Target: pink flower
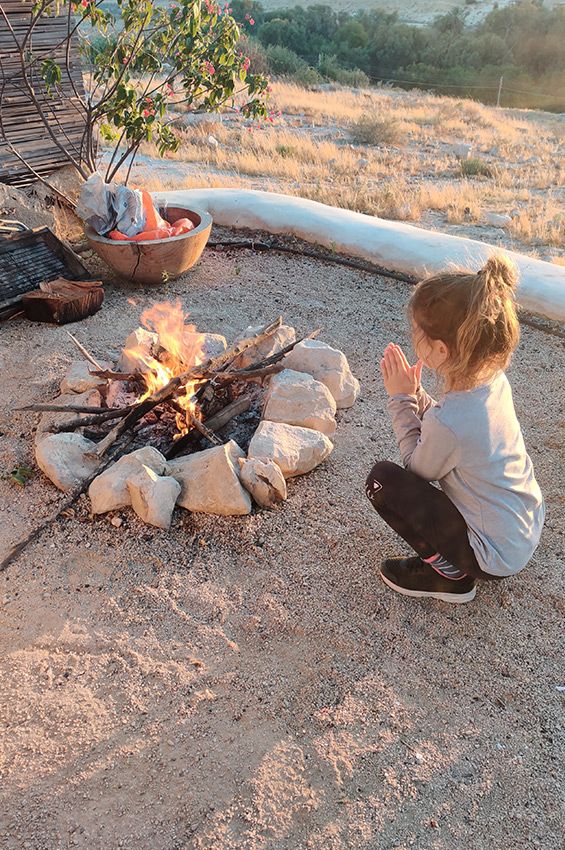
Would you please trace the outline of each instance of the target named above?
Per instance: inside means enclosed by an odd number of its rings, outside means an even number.
[[[255,23],[255,22],[253,18],[249,18],[249,23],[252,27]]]
[[[243,67],[246,72],[249,68],[251,63],[251,61],[249,57],[246,57],[243,62]]]
[[[147,118],[151,114],[149,109],[144,109],[142,113],[143,117]]]

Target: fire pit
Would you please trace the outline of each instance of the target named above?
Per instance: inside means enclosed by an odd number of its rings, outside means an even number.
[[[87,225],[85,229],[86,237],[91,247],[112,268],[121,276],[135,282],[146,284],[162,283],[168,279],[175,279],[197,263],[211,234],[212,217],[206,211],[172,207],[160,210],[161,216],[171,224],[182,218],[189,218],[195,225],[194,229],[182,235],[159,240],[130,242],[117,241],[97,235],[92,228]]]
[[[31,406],[43,412],[36,436],[36,459],[39,467],[61,489],[78,493],[88,490],[94,515],[132,507],[145,522],[168,529],[176,505],[191,511],[228,515],[249,514],[254,503],[270,509],[287,496],[286,480],[312,470],[332,452],[337,408],[352,406],[360,389],[343,353],[316,339],[315,331],[298,340],[294,329],[279,318],[263,327],[248,327],[229,348],[223,335],[200,332],[187,323],[180,304],[161,303],[144,312],[141,326],[129,335],[117,364],[101,363],[79,344],[88,361],[73,362],[61,386],[61,396],[52,403]]]

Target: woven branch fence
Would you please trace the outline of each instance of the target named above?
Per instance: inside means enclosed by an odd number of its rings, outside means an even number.
[[[26,87],[14,35],[20,44],[29,28],[33,3],[26,0],[0,0],[14,33],[11,32],[4,19],[0,15],[0,86],[5,84],[1,106],[1,117],[5,135],[19,153],[40,175],[45,176],[68,163],[63,152],[52,141]],[[36,96],[43,106],[50,125],[60,142],[71,151],[80,150],[84,129],[84,119],[78,107],[78,102],[67,74],[64,42],[67,31],[67,8],[62,3],[60,15],[40,18],[35,27],[29,45],[33,55],[49,50],[49,56],[62,68],[62,79],[57,91],[48,96],[37,69],[31,75],[31,82]],[[35,177],[13,153],[0,132],[0,182],[21,186],[33,181]],[[82,96],[84,92],[81,68],[77,50],[73,47],[69,59],[69,71],[77,91]],[[62,47],[55,49],[60,42]]]

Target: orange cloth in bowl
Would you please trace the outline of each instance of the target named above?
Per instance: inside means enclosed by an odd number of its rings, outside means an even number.
[[[131,238],[117,230],[113,230],[108,234],[108,238],[118,241],[149,241],[179,236],[192,230],[195,226],[193,222],[187,218],[178,219],[174,224],[170,224],[163,219],[155,208],[150,195],[146,190],[141,190],[145,215],[145,229]]]

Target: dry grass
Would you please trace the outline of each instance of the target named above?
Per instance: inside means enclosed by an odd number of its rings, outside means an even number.
[[[248,186],[281,191],[366,213],[391,218],[417,221],[429,211],[443,214],[446,225],[479,224],[484,211],[516,213],[508,229],[509,245],[553,246],[565,250],[563,222],[558,216],[565,180],[565,161],[560,151],[564,135],[563,122],[535,111],[499,110],[468,100],[452,100],[417,91],[401,92],[388,89],[307,91],[291,83],[273,83],[272,105],[283,114],[275,124],[252,129],[232,114],[187,126],[182,116],[175,122],[182,146],[170,159],[197,165],[202,173],[148,178],[163,186]],[[471,147],[469,157],[461,157],[457,149],[462,145]],[[148,144],[142,151],[154,157],[155,149]],[[212,135],[218,144],[208,141]]]
[[[442,211],[446,213],[446,218],[449,223],[460,223],[466,221],[475,222],[480,220],[482,209],[481,198],[479,188],[469,181],[465,180],[457,183],[452,182],[441,184],[426,182],[419,187],[419,203],[421,208],[436,211]]]
[[[565,217],[561,208],[554,204],[551,198],[545,198],[540,204],[521,210],[518,215],[514,216],[508,230],[518,239],[527,243],[535,243],[560,247],[565,246]]]

